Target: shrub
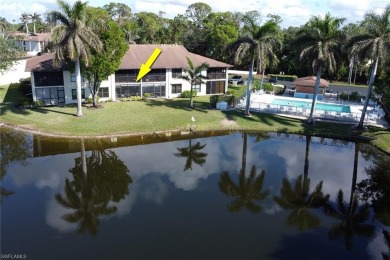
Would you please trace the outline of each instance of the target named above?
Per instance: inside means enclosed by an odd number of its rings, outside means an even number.
[[[132,101],[141,101],[142,99],[142,97],[140,96],[131,96],[130,99]]]
[[[233,95],[235,91],[233,90],[227,90],[226,93],[228,95]]]
[[[216,105],[219,100],[220,95],[214,95],[210,96],[210,107],[212,108],[216,108]]]
[[[152,94],[150,93],[144,93],[143,96],[146,100],[146,98],[151,98],[152,96]]]
[[[341,100],[345,100],[343,101],[348,100],[348,93],[344,91],[345,92],[341,92],[339,95],[339,99]]]
[[[31,80],[32,79],[28,80],[21,81],[19,87],[20,87],[20,91],[25,95],[30,94],[32,93]]]
[[[42,107],[44,104],[42,100],[36,100],[38,101],[34,101],[34,105],[38,107]]]
[[[185,91],[183,91],[180,96],[182,98],[190,98],[191,92],[192,91],[187,90]],[[197,96],[197,92],[195,91],[193,91],[192,96],[195,97]]]
[[[89,104],[91,104],[93,101],[92,97],[87,97],[89,98],[85,98],[84,103]]]
[[[361,100],[361,96],[359,92],[354,91],[354,92],[351,93],[349,97],[349,98],[351,101],[360,102]]]

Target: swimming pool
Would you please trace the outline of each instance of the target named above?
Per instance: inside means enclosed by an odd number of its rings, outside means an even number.
[[[351,111],[350,106],[344,105],[326,103],[318,102],[317,101],[315,109],[317,110],[332,111],[350,113]],[[312,101],[303,101],[287,99],[273,99],[272,103],[273,105],[292,106],[305,108],[310,109],[311,107]]]

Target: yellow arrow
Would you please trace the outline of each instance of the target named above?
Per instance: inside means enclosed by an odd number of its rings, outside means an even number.
[[[160,54],[161,52],[162,51],[158,48],[156,48],[145,64],[142,64],[136,81],[138,81],[144,77],[147,74],[151,71],[151,67]]]

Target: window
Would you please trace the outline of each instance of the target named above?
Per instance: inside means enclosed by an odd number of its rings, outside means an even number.
[[[209,79],[225,79],[226,77],[226,69],[224,68],[209,68],[207,72],[207,75]]]
[[[39,101],[43,101],[44,106],[45,105],[55,105],[59,103],[65,103],[65,99],[64,88],[62,87],[48,87],[44,88],[36,88],[35,90],[36,96],[36,100]]]
[[[193,90],[196,91],[197,91],[197,93],[201,92],[201,84],[197,84],[193,86]]]
[[[60,72],[34,72],[34,78],[35,86],[63,86],[64,84],[62,71],[58,71]]]
[[[76,73],[72,73],[71,76],[71,82],[76,82]],[[81,82],[84,82],[84,76],[81,76]]]
[[[172,78],[177,78],[182,75],[182,69],[172,69]]]
[[[100,88],[99,91],[98,96],[104,98],[108,98],[109,96],[109,88]]]
[[[73,100],[77,100],[77,89],[72,89],[72,98]],[[82,93],[81,91],[82,95],[82,99],[85,99],[85,93],[84,89],[81,89]]]
[[[206,83],[206,94],[217,94],[224,93],[225,91],[225,81],[209,81],[207,82]]]
[[[182,92],[182,84],[172,84],[172,94],[178,94]]]

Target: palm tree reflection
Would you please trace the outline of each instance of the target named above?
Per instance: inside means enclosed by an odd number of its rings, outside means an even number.
[[[344,244],[348,250],[352,247],[352,238],[354,234],[364,236],[372,236],[375,231],[374,225],[365,224],[369,217],[369,203],[364,203],[363,205],[359,205],[359,200],[356,191],[357,170],[358,160],[359,143],[355,143],[354,164],[350,200],[348,205],[344,200],[344,192],[340,189],[337,195],[336,203],[336,207],[330,203],[325,206],[325,213],[341,221],[339,224],[334,225],[329,233],[329,237],[332,239],[336,239],[341,236],[344,236]]]
[[[262,191],[263,187],[263,183],[265,175],[265,171],[263,170],[260,175],[256,176],[256,168],[253,164],[248,178],[246,178],[246,164],[247,142],[247,133],[243,133],[243,143],[242,160],[242,164],[239,177],[239,183],[235,184],[226,171],[222,173],[221,178],[219,182],[219,187],[221,191],[229,196],[236,197],[236,199],[228,205],[228,210],[232,212],[239,212],[244,206],[253,213],[261,212],[262,208],[261,205],[255,204],[255,201],[260,201],[265,199],[269,194],[269,190]],[[256,138],[260,138],[258,135]]]
[[[112,151],[104,150],[104,147],[97,140],[92,150],[91,156],[86,157],[84,144],[84,140],[81,140],[81,156],[75,159],[75,167],[69,170],[73,177],[73,180],[66,179],[65,186],[65,197],[58,193],[55,197],[58,203],[68,209],[73,209],[73,212],[63,216],[63,219],[71,223],[78,223],[78,234],[89,233],[96,236],[100,222],[99,217],[111,215],[117,211],[116,206],[110,206],[110,202],[118,202],[123,199],[129,192],[128,187],[132,180],[127,167],[121,159]]]
[[[187,147],[177,148],[178,152],[179,153],[172,153],[177,157],[187,158],[186,159],[185,165],[184,167],[184,171],[191,169],[192,171],[192,167],[193,163],[200,165],[198,166],[203,166],[206,161],[207,153],[201,152],[202,148],[203,150],[207,144],[200,144],[200,142],[198,142],[194,145],[192,145],[192,140],[190,135],[189,141],[189,145]]]
[[[275,196],[273,197],[276,203],[283,208],[293,210],[290,214],[287,219],[287,224],[297,226],[300,231],[307,229],[318,227],[320,226],[320,220],[317,216],[310,212],[310,208],[319,208],[324,206],[330,197],[329,194],[324,195],[322,191],[322,186],[323,182],[318,183],[314,191],[310,194],[310,178],[305,178],[301,175],[299,175],[296,181],[294,186],[289,182],[287,178],[284,177],[282,187],[280,192],[280,196]]]

